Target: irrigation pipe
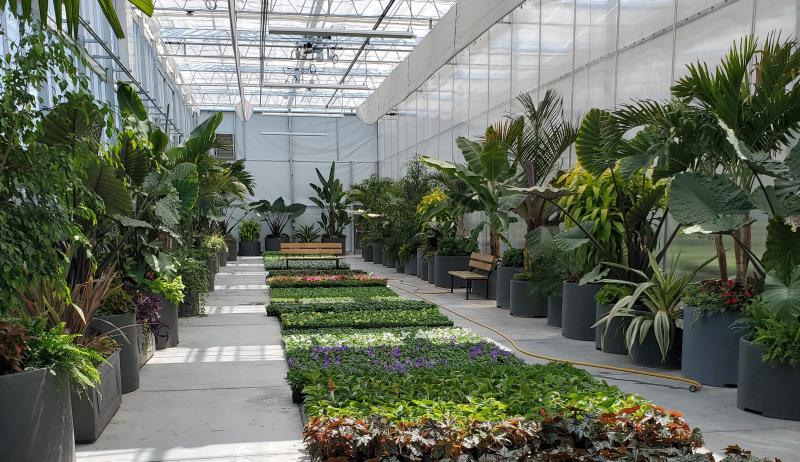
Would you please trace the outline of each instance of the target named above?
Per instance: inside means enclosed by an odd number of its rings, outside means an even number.
[[[443,306],[420,293],[411,291],[395,285],[394,287],[398,289],[435,305],[439,308],[484,328],[498,335],[506,340],[517,350],[524,355],[550,362],[564,363],[572,365],[605,370],[658,378],[671,381],[681,382],[689,385],[690,392],[697,392],[704,386],[698,381],[680,376],[671,375],[644,370],[580,361],[572,360],[534,353],[524,349],[520,346],[512,339],[504,333],[494,328],[474,319]],[[405,285],[411,285],[401,280],[390,278],[390,280],[398,282]],[[443,294],[447,292],[429,293],[432,294]]]

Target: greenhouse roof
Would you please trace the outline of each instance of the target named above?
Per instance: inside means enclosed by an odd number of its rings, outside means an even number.
[[[242,98],[257,112],[353,112],[413,49],[456,1],[448,0],[156,0],[155,22],[163,53],[178,70],[181,85],[189,90],[198,109],[233,109]],[[234,3],[235,17],[228,15]],[[235,35],[231,33],[233,24],[236,30]]]

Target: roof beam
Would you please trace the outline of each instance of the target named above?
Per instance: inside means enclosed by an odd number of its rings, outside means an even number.
[[[272,35],[287,35],[308,36],[331,37],[335,36],[342,37],[356,37],[379,38],[408,39],[413,39],[417,37],[415,33],[408,31],[379,31],[374,28],[371,30],[347,29],[313,28],[308,28],[270,27],[269,32]]]

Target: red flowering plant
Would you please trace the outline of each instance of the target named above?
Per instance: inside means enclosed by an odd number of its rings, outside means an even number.
[[[339,287],[365,287],[386,286],[388,279],[362,274],[336,274],[332,275],[305,275],[283,276],[272,276],[267,279],[268,285],[272,288]]]
[[[751,303],[756,295],[755,291],[750,285],[744,284],[732,279],[726,281],[715,279],[698,282],[686,288],[683,295],[683,303],[696,309],[697,317],[706,313],[723,312],[740,312]]]

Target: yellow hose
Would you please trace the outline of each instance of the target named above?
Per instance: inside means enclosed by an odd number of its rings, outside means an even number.
[[[396,288],[429,302],[446,311],[484,328],[498,335],[508,341],[517,350],[521,353],[528,356],[546,361],[570,364],[575,366],[579,366],[597,369],[601,369],[638,375],[654,377],[667,380],[680,382],[688,384],[690,392],[696,392],[703,388],[701,383],[695,380],[683,377],[644,370],[607,365],[581,361],[576,361],[539,354],[528,351],[519,346],[515,341],[500,331],[476,320],[445,307],[426,297],[419,295],[420,293],[410,291],[401,287],[395,286]],[[400,282],[406,285],[410,285],[398,279],[389,278],[391,280]],[[438,292],[433,294],[443,294],[448,292]]]

